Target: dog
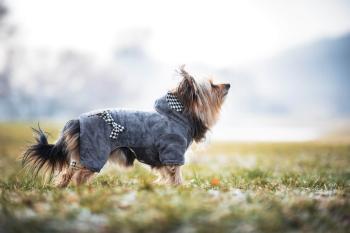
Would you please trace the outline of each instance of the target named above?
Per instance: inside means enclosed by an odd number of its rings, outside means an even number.
[[[216,122],[219,116],[221,108],[230,88],[230,84],[216,84],[210,79],[198,83],[181,65],[179,72],[181,80],[177,86],[155,102],[155,111],[149,112],[114,109],[99,110],[82,114],[78,119],[74,119],[67,122],[55,144],[49,144],[45,133],[39,128],[33,130],[36,135],[36,143],[29,146],[24,152],[22,158],[22,165],[27,168],[31,168],[36,176],[42,169],[46,173],[57,174],[56,187],[66,187],[72,182],[78,185],[86,183],[94,174],[99,172],[107,161],[126,167],[131,167],[135,160],[149,165],[156,172],[159,178],[154,182],[164,184],[180,185],[183,181],[180,168],[185,162],[184,155],[188,147],[194,142],[199,142],[203,140],[207,132]]]

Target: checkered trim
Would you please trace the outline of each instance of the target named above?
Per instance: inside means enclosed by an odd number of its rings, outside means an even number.
[[[84,169],[84,167],[78,166],[76,161],[71,161],[70,166],[71,168],[76,169]]]
[[[113,139],[117,139],[118,135],[126,129],[121,125],[117,124],[114,120],[111,114],[111,111],[109,110],[104,110],[103,112],[96,114],[104,120],[107,124],[112,126],[112,130],[110,135],[109,137]]]
[[[170,108],[178,112],[182,112],[184,110],[184,106],[182,104],[177,98],[177,97],[170,92],[168,92],[166,96],[166,101],[167,101]]]

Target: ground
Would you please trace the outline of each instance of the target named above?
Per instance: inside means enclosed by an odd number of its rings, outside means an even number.
[[[126,171],[109,165],[88,185],[80,187],[71,186],[65,189],[54,188],[51,183],[41,177],[34,179],[22,169],[19,159],[20,152],[31,139],[31,133],[27,124],[0,124],[0,232],[171,232],[338,232],[349,232],[350,226],[350,144],[344,143],[311,142],[303,143],[230,143],[208,142],[203,145],[193,147],[187,157],[188,163],[183,168],[185,183],[182,187],[161,186],[151,184],[155,177],[146,166],[137,163],[134,169]],[[51,141],[55,139],[58,127],[43,125],[52,134]]]

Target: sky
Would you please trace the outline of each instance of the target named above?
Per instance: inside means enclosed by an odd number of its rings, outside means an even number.
[[[12,19],[14,23],[20,25],[20,36],[24,43],[31,48],[55,50],[70,49],[85,51],[104,59],[109,57],[114,49],[129,43],[141,43],[153,59],[168,64],[199,63],[212,65],[219,68],[229,66],[234,67],[243,66],[258,60],[273,56],[284,50],[319,38],[330,37],[335,37],[350,31],[350,2],[343,0],[325,0],[321,1],[313,0],[286,0],[282,1],[270,0],[263,1],[257,0],[226,1],[222,0],[209,1],[197,0],[181,0],[173,1],[155,0],[141,1],[131,0],[125,1],[103,0],[12,0],[8,2],[12,10]]]
[[[146,59],[139,61],[118,59],[119,66],[108,70],[110,77],[115,77],[114,71],[121,72],[125,89],[134,89],[134,84],[142,83],[147,77],[152,77],[155,81],[146,85],[153,88],[151,93],[147,88],[139,93],[142,99],[137,99],[137,104],[150,106],[154,104],[148,100],[164,86],[164,77],[171,77],[175,68],[182,64],[188,64],[189,70],[201,75],[212,74],[216,76],[215,72],[228,70],[238,77],[229,77],[239,85],[227,100],[223,110],[222,117],[212,135],[214,139],[225,139],[230,135],[230,139],[241,140],[306,140],[315,138],[321,134],[319,126],[309,127],[308,123],[298,124],[297,117],[290,113],[280,122],[270,116],[259,115],[256,110],[247,108],[247,101],[254,99],[253,104],[262,100],[255,96],[262,96],[274,102],[280,102],[287,106],[291,103],[298,107],[304,107],[314,100],[298,101],[289,93],[294,91],[283,78],[280,84],[270,76],[263,78],[254,69],[270,59],[286,51],[328,38],[337,38],[350,32],[350,1],[342,0],[241,0],[237,1],[233,0],[179,0],[175,1],[157,0],[138,1],[134,0],[121,1],[115,0],[4,0],[9,6],[11,23],[17,26],[16,37],[20,45],[33,56],[29,58],[39,71],[50,66],[48,61],[41,62],[35,59],[36,51],[44,51],[50,54],[60,54],[64,51],[71,50],[93,59],[92,69],[107,67],[115,57],[117,49],[140,46],[146,54]],[[32,80],[29,72],[23,68],[23,78],[26,88],[38,83]],[[326,105],[320,104],[319,109],[329,112]],[[300,110],[298,114],[306,114],[309,123],[308,111]],[[78,83],[89,82],[85,76]],[[289,77],[294,80],[293,71]],[[247,72],[240,76],[241,70]],[[314,113],[316,107],[312,105]]]

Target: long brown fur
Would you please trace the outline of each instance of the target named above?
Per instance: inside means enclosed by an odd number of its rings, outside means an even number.
[[[71,120],[65,126],[59,138],[55,144],[48,144],[47,135],[39,128],[34,130],[36,143],[29,146],[23,154],[22,161],[24,167],[30,167],[35,176],[41,171],[51,174],[58,173],[58,177],[55,184],[59,187],[66,187],[72,181],[78,185],[84,184],[93,176],[94,172],[84,167],[80,163],[79,145],[80,129],[79,120]],[[184,104],[184,112],[190,120],[194,129],[193,138],[195,142],[201,141],[205,136],[206,132],[211,128],[218,119],[220,110],[230,86],[229,84],[214,84],[212,80],[208,80],[204,82],[197,83],[193,77],[181,65],[179,72],[182,78],[181,83],[171,92]],[[155,183],[165,183],[175,185],[181,185],[182,179],[180,166],[174,165],[165,165],[153,168],[159,175]],[[111,153],[109,161],[116,163],[121,166],[128,167],[132,166],[135,159],[135,153],[129,148],[119,148]]]
[[[220,111],[222,105],[228,92],[229,84],[225,84],[215,85],[212,80],[208,80],[207,82],[197,83],[193,77],[185,70],[184,65],[179,68],[179,73],[183,78],[178,87],[173,90],[173,94],[177,96],[184,105],[185,110],[184,113],[188,115],[191,120],[194,127],[194,133],[193,137],[196,142],[200,141],[204,138],[206,133],[216,122],[218,118]]]

